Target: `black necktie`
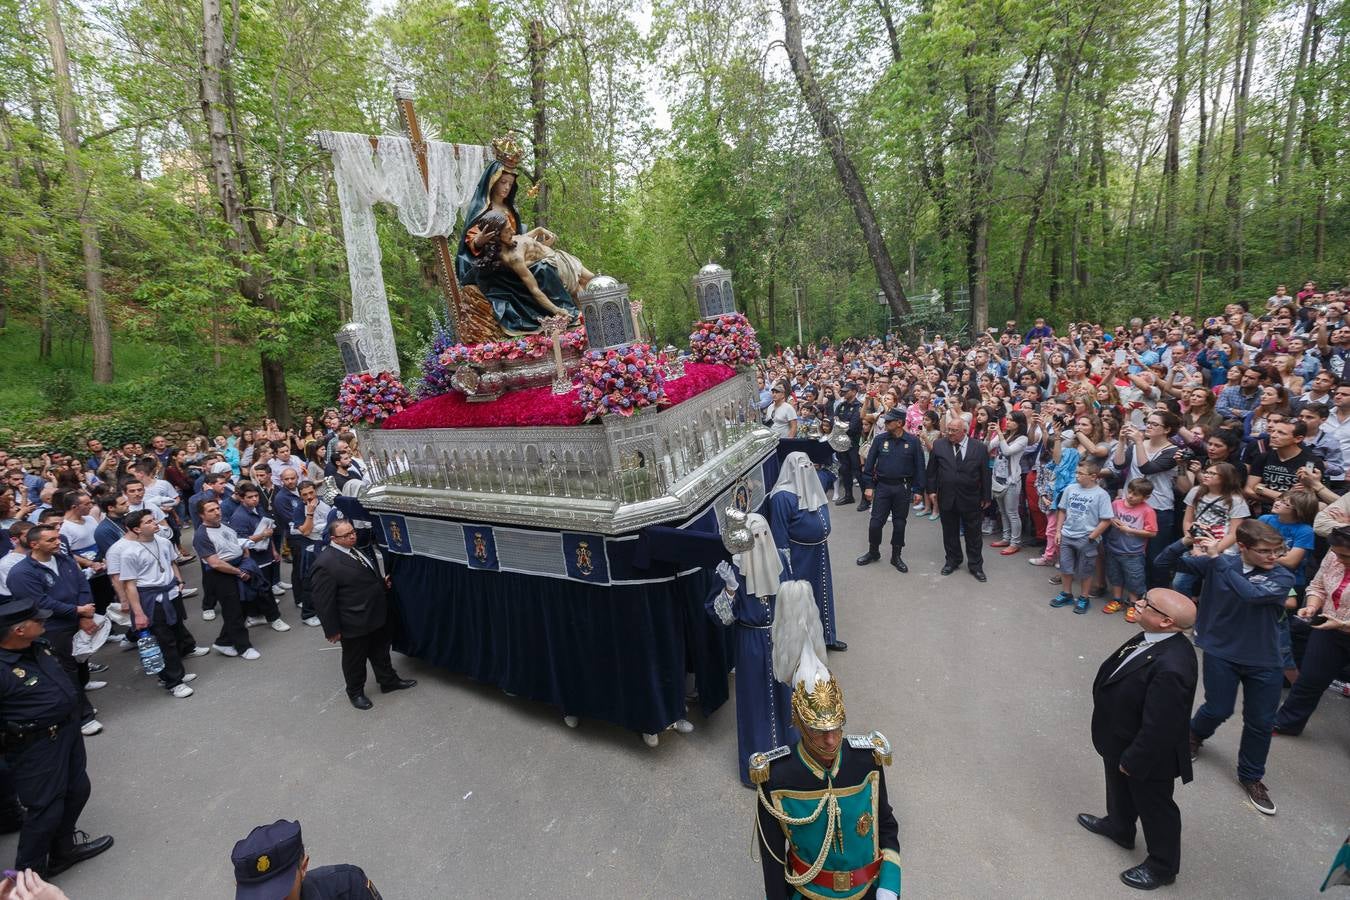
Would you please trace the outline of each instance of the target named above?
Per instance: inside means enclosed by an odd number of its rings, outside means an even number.
[[[1123,659],[1140,646],[1145,641],[1142,633],[1137,639],[1127,643],[1118,653],[1117,659]]]

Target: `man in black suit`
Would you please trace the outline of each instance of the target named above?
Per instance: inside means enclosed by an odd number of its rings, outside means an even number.
[[[1197,663],[1194,648],[1183,632],[1195,623],[1195,605],[1187,596],[1169,589],[1153,588],[1134,604],[1143,634],[1130,639],[1101,665],[1093,684],[1094,709],[1091,728],[1094,747],[1104,760],[1108,814],[1101,818],[1085,813],[1077,815],[1078,824],[1132,851],[1137,819],[1142,826],[1148,853],[1144,862],[1121,873],[1120,879],[1130,887],[1148,891],[1174,882],[1180,866],[1181,814],[1173,799],[1174,781],[1179,776],[1185,784],[1193,779],[1188,741],[1190,716],[1197,682]]]
[[[400,678],[393,668],[390,658],[390,637],[387,624],[389,580],[381,576],[375,562],[356,548],[356,530],[350,521],[343,519],[334,523],[328,532],[332,543],[319,553],[310,573],[311,600],[329,643],[341,642],[343,672],[350,701],[355,708],[365,710],[374,706],[364,691],[367,661],[373,670],[383,693],[415,687],[416,680]]]
[[[991,502],[991,472],[987,448],[981,441],[968,437],[964,418],[954,415],[943,424],[943,437],[935,441],[927,464],[926,475],[927,490],[937,494],[946,561],[940,573],[945,576],[955,571],[962,564],[961,528],[964,524],[966,556],[971,574],[980,582],[986,582],[982,557],[981,509]]]

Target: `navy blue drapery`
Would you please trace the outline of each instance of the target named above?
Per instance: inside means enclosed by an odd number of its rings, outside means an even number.
[[[708,618],[703,607],[716,576],[704,570],[670,581],[602,587],[572,581],[507,572],[485,572],[428,557],[390,555],[397,617],[394,646],[399,651],[499,687],[510,693],[557,706],[564,714],[606,720],[639,732],[656,733],[685,714],[685,671],[694,672],[703,714],[710,714],[728,699],[727,672],[733,664],[728,632]]]

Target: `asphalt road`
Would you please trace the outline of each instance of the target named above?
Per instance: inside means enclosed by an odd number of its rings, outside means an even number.
[[[362,865],[386,897],[762,898],[759,867],[748,859],[753,797],[736,779],[734,699],[688,736],[667,732],[651,750],[636,735],[592,721],[570,731],[554,711],[395,655],[397,668],[421,682],[412,692],[373,696],[375,709],[358,713],[344,698],[337,650],[301,624],[288,596],[282,608],[294,631],[252,631],[264,658],[253,663],[212,655],[189,664],[200,675],[193,698],[173,700],[138,672],[134,653],[102,651],[109,687],[93,695],[107,731],[87,741],[94,792],[79,824],[91,834],[114,833],[114,850],[58,878],[72,899],[232,897],[230,849],[252,826],[283,817],[300,819],[313,865],[346,862]],[[905,898],[1086,898],[1135,896],[1116,876],[1143,856],[1125,851],[1074,824],[1078,811],[1105,812],[1101,765],[1089,742],[1090,682],[1100,661],[1133,632],[1121,617],[1050,608],[1047,572],[1016,558],[986,557],[990,582],[981,586],[963,571],[942,579],[939,525],[910,519],[907,576],[882,563],[859,569],[852,562],[864,544],[865,515],[836,508],[832,548],[841,635],[851,648],[830,658],[845,690],[850,731],[883,730],[896,748],[887,783],[900,825]],[[1328,696],[1302,738],[1275,738],[1266,780],[1280,813],[1266,818],[1248,804],[1233,774],[1241,720],[1230,720],[1206,746],[1193,783],[1176,791],[1183,816],[1183,869],[1172,895],[1190,898],[1311,898],[1350,825],[1350,792],[1344,779],[1350,742],[1350,701]],[[217,631],[193,612],[191,628],[203,644]],[[0,858],[13,860],[15,837],[0,838]]]

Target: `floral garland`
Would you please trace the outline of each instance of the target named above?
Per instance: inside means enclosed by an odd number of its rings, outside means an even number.
[[[342,382],[339,395],[339,406],[343,414],[353,420],[376,425],[395,413],[403,411],[411,400],[409,393],[400,381],[390,372],[382,371],[377,374],[364,373],[347,375]]]
[[[630,416],[644,408],[670,404],[665,389],[665,377],[660,367],[657,353],[649,344],[637,343],[624,347],[586,352],[574,380],[578,390],[578,401],[582,408],[586,422],[607,414]]]
[[[422,365],[422,387],[419,397],[437,396],[453,390],[451,382],[455,369],[464,364],[486,366],[501,361],[538,360],[550,357],[552,352],[552,339],[544,334],[527,335],[502,341],[473,344],[453,343],[447,332],[441,332],[435,337]],[[560,345],[564,351],[570,350],[581,352],[587,346],[584,329],[579,328],[563,333],[560,337]]]
[[[698,322],[689,337],[691,354],[695,362],[722,364],[737,368],[744,368],[752,365],[760,356],[760,347],[754,330],[745,316],[739,313],[723,314],[715,319]]]

